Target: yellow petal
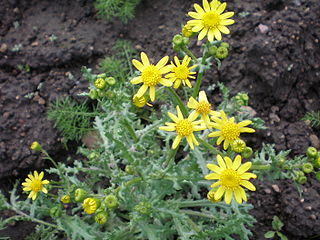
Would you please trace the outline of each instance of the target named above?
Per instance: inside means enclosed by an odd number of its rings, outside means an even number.
[[[198,36],[198,40],[202,40],[206,35],[208,31],[208,29],[207,28],[203,28],[199,34]]]
[[[175,131],[176,130],[174,126],[160,126],[159,129],[165,131]]]
[[[225,13],[224,13],[219,16],[221,20],[222,19],[226,19],[232,17],[234,14],[234,12],[227,12]]]
[[[148,86],[144,84],[139,88],[139,89],[136,95],[138,96],[136,97],[140,97],[144,95],[148,88]]]
[[[179,79],[177,79],[174,83],[173,87],[176,89],[181,85],[181,80]]]
[[[242,198],[240,190],[240,188],[235,188],[234,191],[234,195],[236,200],[240,205],[242,202]]]
[[[225,34],[230,34],[230,30],[226,27],[222,25],[219,25],[218,27],[219,31],[220,31]]]
[[[192,88],[192,86],[189,80],[187,79],[184,81],[189,88]]]
[[[143,52],[141,52],[141,59],[144,66],[146,66],[150,65],[149,59],[148,59],[147,55]]]
[[[233,170],[237,170],[241,164],[241,155],[237,155],[234,160],[232,168]]]
[[[217,200],[221,198],[225,192],[225,190],[226,190],[224,186],[220,186],[219,188],[214,195],[215,200]]]
[[[232,169],[233,164],[232,160],[228,157],[224,157],[225,162],[228,169]]]
[[[220,15],[225,9],[227,5],[227,3],[225,2],[223,3],[217,8],[216,12]]]
[[[44,180],[43,179],[42,184],[49,184],[50,182],[48,180]]]
[[[217,155],[217,161],[221,169],[226,169],[226,165],[223,159],[220,155]]]
[[[232,199],[232,190],[228,189],[227,189],[225,193],[225,198],[224,199],[226,203],[226,204],[230,204]]]
[[[221,132],[220,131],[216,131],[214,132],[210,132],[212,133],[208,134],[208,137],[217,137],[221,135]],[[219,145],[219,144],[218,143],[218,145]]]
[[[223,25],[230,25],[234,24],[234,20],[230,19],[224,19],[220,21],[220,24]]]
[[[208,102],[207,97],[205,91],[200,91],[199,94],[199,102],[203,101]]]
[[[156,66],[159,70],[160,69],[164,67],[167,63],[169,61],[169,57],[167,56],[163,57],[156,65]]]
[[[245,120],[243,121],[242,121],[236,125],[240,126],[238,127],[244,127],[251,124],[253,122],[250,120]]]
[[[207,12],[211,11],[210,5],[209,4],[207,0],[203,0],[202,3],[204,10]]]
[[[135,77],[129,82],[133,84],[138,84],[142,82],[142,80],[141,76],[137,76],[139,77]]]
[[[209,180],[213,180],[220,179],[220,175],[216,173],[211,173],[207,175],[206,174],[205,179]]]
[[[255,178],[258,176],[256,174],[245,172],[247,173],[243,173],[240,177],[242,178],[240,179],[249,180],[251,178]]]
[[[193,143],[192,138],[190,135],[186,137],[188,144],[192,150],[194,150],[194,146]]]
[[[174,140],[173,144],[172,145],[172,149],[176,149],[180,142],[182,137],[178,135],[177,135]]]
[[[210,29],[208,32],[208,41],[211,42],[214,40],[214,29]]]
[[[173,83],[169,80],[164,78],[160,78],[162,79],[158,82],[161,84],[167,87],[173,86],[172,85]]]
[[[254,129],[246,127],[242,128],[240,128],[240,132],[243,133],[253,133],[256,131]]]
[[[198,114],[194,109],[194,112],[193,110],[189,116],[188,115],[188,120],[192,122],[199,116],[199,112]]]
[[[194,32],[198,32],[202,30],[204,27],[202,24],[198,24],[194,26],[194,28],[193,26],[191,30]]]
[[[222,182],[218,181],[210,185],[211,188],[214,188],[222,184],[220,183]]]
[[[198,102],[192,97],[190,97],[188,103],[187,102],[187,107],[193,109],[197,108]]]
[[[222,169],[218,166],[214,164],[209,164],[211,163],[207,164],[207,168],[211,170],[212,171],[217,172],[215,173],[220,173],[225,169]]]
[[[241,194],[242,199],[245,201],[247,201],[247,197],[245,192],[243,188],[241,187],[238,188]]]
[[[135,59],[134,60],[133,58],[132,63],[140,72],[142,72],[144,68],[143,64],[139,61]]]
[[[179,121],[179,118],[175,115],[169,112],[168,111],[168,115],[175,123]]]
[[[215,38],[219,41],[221,41],[222,37],[220,31],[218,29],[214,29],[214,32],[213,33]]]
[[[184,119],[184,117],[181,111],[179,106],[176,106],[177,115],[179,119]]]
[[[198,146],[199,144],[199,143],[196,138],[194,134],[192,133],[191,135],[193,143]]]
[[[171,71],[172,67],[171,65],[166,65],[168,66],[164,66],[164,67],[160,69],[160,73],[163,74],[165,74]]]
[[[23,191],[31,191],[31,187],[25,187],[24,189],[23,187]]]
[[[47,189],[43,187],[42,190],[43,193],[47,194],[48,192],[48,190]]]
[[[205,12],[199,4],[194,4],[194,7],[197,12],[201,14],[204,14]]]
[[[150,96],[150,100],[153,101],[155,100],[155,87],[154,86],[150,86],[149,91]]]
[[[240,182],[240,186],[241,185],[252,191],[255,191],[256,189],[254,185],[250,182],[246,180],[241,180]]]
[[[188,15],[193,18],[197,19],[201,19],[202,15],[197,13],[198,12],[188,12]]]
[[[249,168],[253,165],[252,164],[251,162],[248,162],[244,163],[242,166],[241,165],[237,171],[239,175],[240,173],[240,175],[244,173],[249,169],[251,169]]]

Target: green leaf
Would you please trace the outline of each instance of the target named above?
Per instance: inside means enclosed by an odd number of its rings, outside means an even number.
[[[284,225],[279,218],[280,217],[274,216],[273,219],[272,224],[272,228],[275,230],[280,231]]]
[[[273,238],[275,234],[275,232],[273,231],[269,231],[265,233],[264,236],[266,238]]]
[[[288,239],[285,235],[280,232],[276,232],[277,234],[281,239],[282,240],[288,240]]]

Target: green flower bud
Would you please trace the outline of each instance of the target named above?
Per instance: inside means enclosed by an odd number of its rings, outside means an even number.
[[[239,106],[244,106],[247,104],[241,99],[240,99],[236,101],[236,104]]]
[[[63,195],[60,199],[61,202],[66,204],[70,203],[70,195]]]
[[[313,170],[313,165],[310,163],[304,163],[302,167],[302,170],[306,173],[311,173]]]
[[[89,154],[88,158],[91,160],[96,159],[98,156],[98,154],[94,152],[93,152]]]
[[[126,165],[125,170],[126,173],[132,175],[135,173],[134,168],[132,165]]]
[[[104,205],[105,203],[106,207],[112,209],[117,207],[118,205],[118,200],[116,196],[112,194],[108,195],[107,195],[104,200]]]
[[[62,212],[61,207],[59,206],[55,206],[51,208],[50,211],[50,215],[52,218],[56,218],[61,216]]]
[[[181,46],[183,43],[183,37],[180,35],[178,34],[174,36],[172,41],[174,45],[179,46]]]
[[[189,42],[189,38],[185,37],[183,37],[183,44],[187,46],[188,45],[190,41]]]
[[[215,56],[218,48],[217,46],[213,45],[214,46],[210,46],[208,49],[208,52],[211,56]]]
[[[216,51],[216,54],[215,54],[218,59],[223,59],[227,57],[228,55],[228,49],[225,47],[218,47]]]
[[[109,90],[108,90],[105,95],[109,100],[112,100],[116,95],[113,91]]]
[[[316,178],[320,183],[320,171],[316,173]]]
[[[98,212],[95,216],[95,221],[99,224],[103,224],[107,222],[109,217],[108,218],[108,214],[106,212],[102,211],[100,212]]]
[[[312,147],[308,147],[307,152],[306,150],[306,155],[311,158],[316,158],[318,153],[316,148]]]
[[[98,91],[94,89],[91,89],[89,93],[89,97],[94,100],[98,98]]]
[[[297,180],[298,183],[301,184],[305,184],[307,181],[307,177],[305,176],[299,176],[299,178]]]
[[[86,191],[83,189],[79,188],[75,190],[74,197],[76,202],[81,202],[86,198],[88,194],[87,191]]]
[[[320,157],[318,157],[313,161],[314,167],[319,168],[320,168]]]
[[[243,140],[239,139],[236,139],[231,145],[232,150],[237,153],[241,153],[245,150],[246,146],[246,144]]]
[[[284,166],[286,159],[285,157],[280,157],[279,161],[279,165],[280,167]]]
[[[245,147],[244,151],[241,153],[242,157],[245,158],[250,158],[253,152],[253,151],[251,147]]]
[[[300,177],[306,176],[305,175],[303,171],[295,171],[294,174],[296,175],[296,179],[298,179]]]
[[[173,50],[177,52],[180,52],[181,50],[180,46],[178,46],[174,44],[172,44]]]
[[[109,78],[106,78],[106,82],[111,86],[115,85],[116,83],[116,82],[115,78],[111,77],[107,77]]]
[[[106,96],[106,94],[104,90],[97,89],[99,90],[97,90],[98,94],[98,97],[102,98]]]
[[[230,47],[229,43],[225,42],[221,42],[220,45],[220,47],[224,47],[228,49]]]
[[[39,142],[35,141],[31,144],[30,148],[35,151],[41,151],[42,149],[41,144],[40,146]]]
[[[95,80],[94,84],[97,89],[104,89],[106,85],[106,81],[102,78],[99,78]]]
[[[152,212],[150,211],[151,209],[151,204],[148,202],[144,201],[142,202],[141,202],[134,207],[135,211],[139,212],[139,213],[144,215],[148,215]]]

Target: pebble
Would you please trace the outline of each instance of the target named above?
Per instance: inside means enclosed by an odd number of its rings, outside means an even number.
[[[280,189],[278,185],[274,184],[273,183],[272,187],[274,191],[279,193],[280,191]]]
[[[2,52],[2,53],[6,51],[8,48],[7,44],[3,43],[4,44],[1,44],[0,48],[0,52]]]
[[[320,147],[320,141],[318,137],[314,134],[311,134],[309,138],[311,142],[311,145],[317,149],[319,149]]]
[[[263,24],[259,24],[258,27],[261,33],[265,34],[266,33],[269,31],[269,27],[268,26]]]

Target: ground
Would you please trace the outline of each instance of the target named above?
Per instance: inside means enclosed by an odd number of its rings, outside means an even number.
[[[97,17],[92,1],[78,0],[67,1],[31,0],[2,0],[0,11],[0,143],[0,176],[3,188],[17,178],[22,178],[30,169],[40,169],[45,163],[36,155],[29,150],[30,144],[37,139],[55,158],[61,159],[65,152],[59,133],[48,119],[46,114],[49,104],[58,97],[69,96],[79,98],[77,94],[87,89],[87,82],[81,77],[80,68],[86,66],[96,69],[99,60],[110,54],[113,43],[118,39],[130,40],[138,51],[144,51],[156,61],[165,55],[174,55],[171,45],[171,38],[180,31],[180,25],[188,19],[186,12],[192,9],[192,3],[202,1],[180,0],[146,0],[141,2],[137,9],[135,18],[126,25],[117,20],[109,22]],[[241,91],[249,92],[250,104],[258,116],[266,120],[267,130],[259,131],[249,141],[256,150],[263,142],[275,143],[278,150],[292,149],[292,154],[302,154],[309,145],[320,148],[319,131],[312,128],[301,119],[307,111],[320,110],[319,98],[320,88],[320,50],[319,46],[320,32],[320,2],[316,0],[292,0],[240,1],[228,0],[228,10],[236,12],[235,19],[237,23],[230,27],[232,33],[224,38],[231,46],[230,56],[224,61],[221,69],[212,71],[205,75],[203,88],[217,81],[224,82],[234,93]],[[291,239],[303,239],[320,234],[320,185],[312,176],[304,186],[302,200],[292,182],[280,181],[273,183],[256,181],[258,190],[249,200],[256,207],[252,212],[259,222],[252,228],[255,235],[252,239],[263,239],[263,233],[270,229],[272,217],[277,214],[285,225],[284,233]],[[19,224],[13,227],[14,231],[25,232],[23,225]],[[192,48],[197,49],[197,42],[192,42]],[[220,98],[209,93],[213,99]]]

